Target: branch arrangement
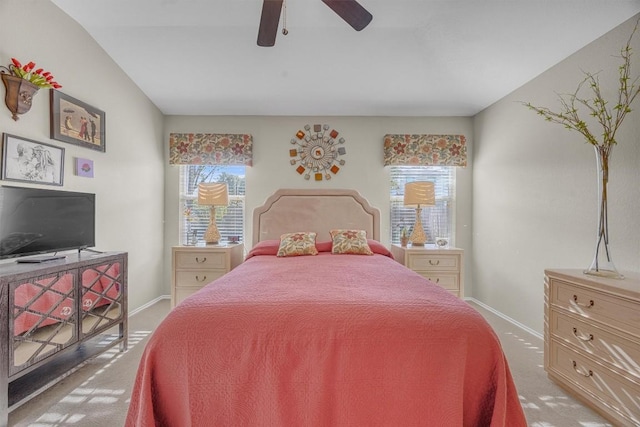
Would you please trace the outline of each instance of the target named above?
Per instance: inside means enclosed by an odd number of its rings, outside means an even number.
[[[615,106],[610,107],[608,102],[603,98],[597,73],[584,72],[585,76],[573,94],[557,94],[562,108],[559,112],[555,112],[546,107],[538,107],[528,103],[522,103],[527,107],[543,117],[547,121],[560,124],[570,130],[575,130],[584,136],[588,143],[601,148],[609,148],[617,143],[615,137],[617,131],[628,113],[632,111],[631,105],[640,91],[638,84],[640,76],[631,81],[631,61],[632,53],[631,42],[640,22],[640,19],[636,24],[624,48],[621,49],[620,55],[622,62],[618,69],[619,73],[619,82],[618,95]],[[581,117],[581,108],[598,121],[602,128],[602,137],[601,141],[591,132],[586,123]],[[592,98],[585,98],[578,96],[585,86],[589,87],[592,92]]]

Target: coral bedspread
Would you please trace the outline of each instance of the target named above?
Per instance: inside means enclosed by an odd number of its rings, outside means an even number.
[[[323,252],[318,255],[283,258],[268,255],[254,256],[228,274],[210,284],[178,305],[152,335],[140,363],[127,418],[128,426],[527,426],[500,342],[484,319],[464,302],[386,256],[339,255]]]

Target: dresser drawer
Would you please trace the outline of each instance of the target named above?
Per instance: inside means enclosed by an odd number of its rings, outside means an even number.
[[[452,290],[456,291],[459,290],[459,274],[448,274],[444,273],[430,272],[418,271],[419,274],[434,283],[448,290]]]
[[[614,408],[617,413],[615,417],[624,417],[627,421],[624,425],[640,425],[640,413],[637,400],[640,395],[640,384],[626,379],[600,366],[589,359],[551,340],[550,349],[550,371],[572,385],[581,394],[596,397],[595,404],[604,409]]]
[[[226,272],[223,270],[200,270],[196,271],[176,271],[175,275],[176,287],[201,287],[224,275]]]
[[[640,311],[637,303],[609,294],[600,293],[592,289],[578,286],[559,280],[552,279],[550,285],[550,305],[560,307],[586,318],[595,320],[620,329],[635,336],[640,337]]]
[[[549,327],[552,338],[562,341],[566,344],[589,354],[636,377],[640,382],[640,345],[630,340],[593,325],[553,310],[550,312]]]
[[[175,254],[175,269],[226,269],[228,256],[226,252],[198,251],[177,251]]]
[[[407,267],[415,271],[459,271],[460,268],[459,263],[459,257],[457,256],[434,254],[423,254],[409,253],[407,256]]]

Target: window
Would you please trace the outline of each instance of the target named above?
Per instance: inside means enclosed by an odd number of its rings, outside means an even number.
[[[224,182],[228,183],[229,199],[229,205],[216,207],[216,223],[221,235],[221,241],[243,241],[244,227],[245,181],[245,166],[213,165],[180,165],[180,230],[179,234],[180,244],[192,244],[197,241],[202,241],[205,231],[209,225],[210,206],[199,206],[197,202],[198,192],[198,184],[202,182]]]
[[[430,244],[434,243],[434,237],[447,237],[452,244],[454,237],[454,226],[455,186],[455,167],[451,166],[390,166],[390,177],[391,181],[390,196],[391,243],[399,243],[402,228],[406,227],[410,233],[415,222],[415,208],[403,206],[405,183],[416,181],[430,181],[434,182],[436,198],[436,206],[423,207],[421,219]]]

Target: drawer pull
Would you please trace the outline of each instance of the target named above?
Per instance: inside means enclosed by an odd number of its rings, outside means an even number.
[[[438,278],[434,281],[433,279],[429,278],[428,278],[428,280],[437,284],[439,284],[439,280],[441,279]]]
[[[203,282],[207,280],[207,276],[206,275],[201,279],[200,280],[200,276],[196,275],[196,281],[201,282]]]
[[[206,262],[207,258],[206,257],[202,258],[202,260],[198,257],[195,258],[195,259],[197,263],[202,263]]]
[[[593,341],[593,334],[587,334],[589,335],[582,334],[578,334],[578,332],[577,328],[574,327],[573,329],[573,333],[575,337],[582,341],[586,342]]]
[[[576,372],[581,375],[585,377],[592,377],[593,375],[593,374],[592,370],[585,371],[577,367],[577,362],[575,361],[573,361],[573,367]]]
[[[436,260],[434,264],[433,260],[430,259],[429,262],[430,265],[435,266],[439,265],[440,261],[441,260]]]
[[[578,302],[578,297],[577,295],[573,295],[573,299],[576,304],[581,307],[586,308],[590,308],[594,306],[594,301],[592,300],[589,301],[589,304],[585,304],[581,303]]]

